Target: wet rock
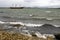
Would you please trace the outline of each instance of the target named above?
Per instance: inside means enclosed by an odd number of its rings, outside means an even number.
[[[42,27],[56,27],[50,24],[43,24]]]
[[[58,40],[60,40],[60,34],[55,34],[55,38]]]
[[[18,27],[23,25],[17,24],[11,26],[16,27],[17,26]]]

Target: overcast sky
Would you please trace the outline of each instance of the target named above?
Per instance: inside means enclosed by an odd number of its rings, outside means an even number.
[[[15,3],[17,6],[21,6],[32,7],[50,7],[48,6],[52,7],[55,6],[56,7],[60,7],[60,0],[0,0],[0,7],[7,7],[14,6]]]

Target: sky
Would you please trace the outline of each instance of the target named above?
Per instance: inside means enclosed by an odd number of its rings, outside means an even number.
[[[60,7],[60,0],[0,0],[0,7],[6,7],[15,6],[19,6],[32,7]]]

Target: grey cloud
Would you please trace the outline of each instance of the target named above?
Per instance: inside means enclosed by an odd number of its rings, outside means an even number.
[[[12,6],[12,4],[22,5],[28,7],[35,7],[33,6],[40,7],[50,7],[48,6],[53,7],[55,6],[56,7],[60,7],[60,0],[22,0],[24,1],[21,0],[21,2],[18,0],[19,1],[15,0],[0,0],[0,7],[5,6]]]

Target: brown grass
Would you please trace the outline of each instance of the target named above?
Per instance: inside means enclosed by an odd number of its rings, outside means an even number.
[[[11,33],[11,32],[0,31],[0,40],[52,40],[50,37],[49,39],[43,39],[43,38],[34,37],[32,36],[32,37],[27,36],[19,33]],[[54,40],[54,39],[53,39]]]

